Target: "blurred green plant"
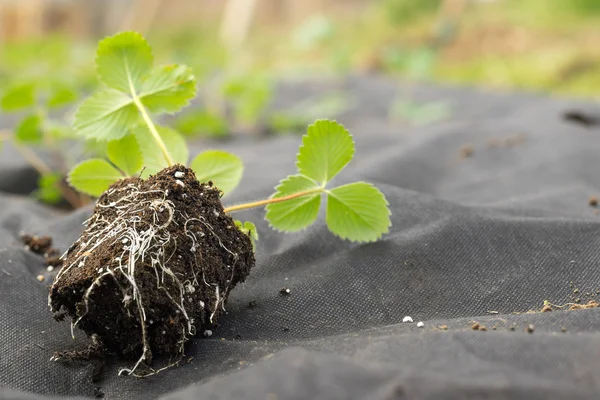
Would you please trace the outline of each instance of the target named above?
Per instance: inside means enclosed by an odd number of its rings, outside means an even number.
[[[34,194],[39,200],[51,204],[58,204],[64,199],[74,207],[80,206],[83,200],[62,181],[69,166],[73,162],[68,141],[74,138],[73,132],[69,125],[60,119],[53,117],[53,113],[65,108],[75,102],[78,96],[76,88],[61,80],[42,76],[37,78],[26,80],[22,79],[11,84],[7,89],[3,91],[0,100],[0,106],[4,112],[19,113],[20,117],[13,130],[4,132],[0,137],[0,142],[9,142],[39,174],[38,185],[39,189]],[[55,165],[51,168],[37,153],[41,151],[52,157]]]

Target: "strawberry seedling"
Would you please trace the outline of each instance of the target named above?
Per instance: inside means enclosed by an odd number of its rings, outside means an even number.
[[[121,373],[146,377],[178,363],[183,356],[185,343],[197,335],[210,336],[233,288],[246,279],[255,263],[253,241],[259,238],[254,223],[235,221],[230,214],[250,208],[266,207],[266,219],[271,227],[282,232],[299,231],[314,223],[324,201],[327,227],[335,236],[355,242],[374,242],[389,230],[390,213],[384,194],[367,182],[357,182],[330,188],[330,181],[342,171],[354,156],[355,148],[351,134],[335,121],[319,120],[309,127],[296,158],[297,173],[281,180],[274,194],[267,199],[223,207],[220,198],[238,186],[244,167],[238,156],[217,150],[205,151],[193,159],[187,168],[188,151],[185,141],[172,129],[155,124],[151,116],[179,111],[195,94],[195,79],[188,67],[176,65],[154,67],[150,47],[140,35],[127,31],[103,40],[99,44],[96,62],[99,78],[106,87],[85,101],[76,113],[74,128],[82,136],[108,142],[107,160],[99,158],[82,162],[70,172],[69,181],[74,187],[99,199],[82,235],[63,256],[64,263],[51,288],[49,303],[57,318],[71,317],[73,327],[78,327],[94,340],[96,348],[137,360],[131,368],[122,368]],[[152,367],[154,356],[166,356],[174,361],[161,368]]]

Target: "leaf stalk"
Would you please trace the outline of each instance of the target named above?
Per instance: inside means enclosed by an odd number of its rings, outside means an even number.
[[[159,133],[155,125],[149,115],[145,107],[139,98],[137,94],[131,78],[128,73],[128,81],[131,95],[134,103],[138,109],[141,115],[149,130],[161,151],[164,157],[167,162],[168,166],[172,166],[174,163],[168,151],[166,146]]]
[[[321,193],[326,190],[322,187],[312,189],[295,193],[285,196],[275,198],[271,198],[227,207],[224,210],[225,213],[230,213],[247,209],[255,208],[268,205],[269,204],[279,203],[310,195],[317,193]]]

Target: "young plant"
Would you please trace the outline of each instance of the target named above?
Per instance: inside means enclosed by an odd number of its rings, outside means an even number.
[[[100,197],[83,233],[63,256],[64,263],[50,290],[49,303],[57,318],[72,317],[72,327],[78,326],[94,339],[97,346],[127,357],[137,357],[135,365],[119,372],[137,376],[148,376],[178,363],[184,352],[184,344],[199,332],[209,337],[232,289],[247,277],[255,263],[253,241],[258,238],[254,223],[234,221],[229,214],[242,210],[266,206],[266,218],[273,229],[288,232],[304,229],[316,221],[324,197],[326,204],[326,223],[330,231],[341,238],[356,242],[373,242],[387,232],[391,224],[388,204],[383,193],[369,183],[357,182],[334,187],[328,185],[354,157],[355,148],[351,134],[336,121],[320,120],[309,127],[297,156],[297,173],[283,179],[272,196],[263,200],[223,207],[220,195],[233,189],[240,181],[243,165],[235,155],[215,150],[203,152],[193,160],[189,169],[183,166],[188,154],[185,142],[175,131],[154,124],[149,113],[174,112],[185,106],[194,93],[194,80],[190,71],[184,66],[153,67],[149,46],[140,35],[128,32],[104,40],[99,44],[97,61],[99,78],[107,87],[84,102],[76,114],[75,127],[80,134],[109,141],[107,154],[111,163],[103,159],[85,160],[70,173],[70,183],[81,190]],[[152,369],[153,354],[175,357],[175,362],[159,369]],[[144,180],[138,176],[153,174]]]
[[[96,63],[98,77],[104,87],[83,102],[75,114],[74,129],[82,137],[108,142],[107,155],[109,162],[103,159],[92,159],[81,162],[69,173],[69,183],[82,192],[98,197],[116,180],[131,176],[146,177],[174,164],[187,164],[189,153],[185,140],[179,133],[168,127],[155,124],[151,115],[172,114],[187,106],[196,93],[196,80],[190,68],[179,64],[153,66],[153,55],[149,45],[142,36],[134,32],[124,32],[102,40],[98,45]],[[198,178],[203,181],[211,180],[218,183],[221,190],[226,194],[237,186],[243,173],[243,164],[239,158],[229,153],[214,150],[201,153],[191,162],[191,166],[199,173]]]
[[[12,132],[8,131],[0,133],[0,145],[4,142],[10,142],[21,155],[39,174],[38,189],[34,194],[39,200],[51,204],[56,204],[64,199],[74,207],[80,206],[84,200],[63,181],[70,163],[68,140],[73,138],[72,131],[68,125],[57,119],[49,116],[52,111],[66,107],[75,101],[77,97],[75,88],[58,79],[48,78],[43,80],[38,79],[21,79],[9,85],[0,99],[0,107],[7,112],[18,112],[25,113]],[[43,149],[52,156],[55,165],[52,167],[37,154],[38,149]]]

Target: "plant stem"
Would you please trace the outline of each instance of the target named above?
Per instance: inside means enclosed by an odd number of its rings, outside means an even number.
[[[251,202],[228,207],[224,209],[224,213],[230,213],[243,210],[248,209],[254,208],[276,203],[283,202],[306,196],[314,194],[323,192],[324,188],[320,187],[317,188],[295,193],[293,194],[276,198],[272,198]]]
[[[23,146],[11,139],[11,133],[6,131],[0,131],[0,142],[3,141],[11,142],[17,151],[36,171],[40,175],[51,174],[52,172],[51,168],[29,148],[27,146]],[[82,199],[78,197],[76,193],[69,187],[61,182],[57,186],[64,199],[74,208],[79,208],[83,203]]]
[[[141,114],[149,130],[160,149],[164,157],[167,162],[168,166],[172,166],[174,164],[172,159],[167,149],[165,144],[160,135],[157,129],[143,104],[138,97],[128,72],[128,76],[130,91],[133,101],[136,106]]]

